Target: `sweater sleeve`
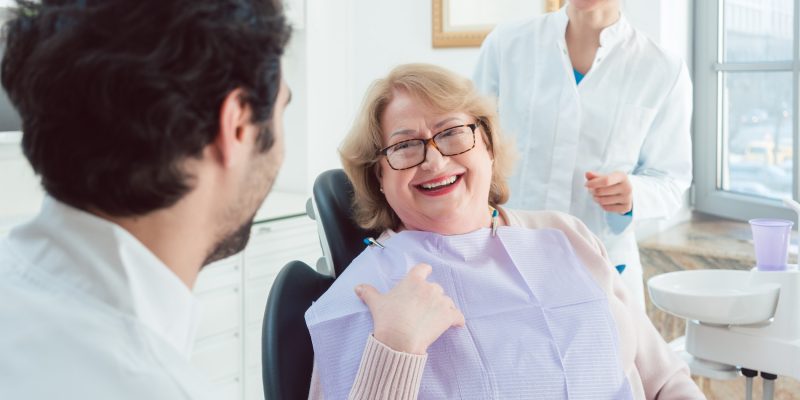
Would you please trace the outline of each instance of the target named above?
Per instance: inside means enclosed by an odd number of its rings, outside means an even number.
[[[675,354],[652,323],[644,309],[638,306],[635,300],[616,271],[611,271],[612,292],[615,299],[622,303],[630,317],[636,337],[635,344],[635,367],[641,380],[646,399],[673,399],[677,400],[700,399],[706,398],[691,377],[688,365]],[[603,249],[603,244],[597,236],[592,235],[596,247]],[[603,257],[610,267],[611,265],[602,249]]]
[[[687,365],[672,351],[652,324],[643,310],[633,306],[629,307],[634,316],[634,320],[637,327],[638,339],[635,364],[641,378],[646,399],[673,399],[678,400],[705,399],[706,397],[692,379]]]
[[[417,398],[427,356],[400,352],[393,350],[370,335],[363,354],[357,375],[348,397],[352,400],[368,399],[397,400],[413,400]],[[309,396],[309,400],[322,400],[324,396],[317,369],[316,362],[313,369]]]

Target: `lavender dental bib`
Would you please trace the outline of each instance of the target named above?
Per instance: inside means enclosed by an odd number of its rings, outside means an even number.
[[[488,228],[463,235],[449,236],[413,231],[401,232],[383,241],[385,249],[370,247],[358,256],[327,292],[305,314],[312,339],[316,361],[325,400],[345,399],[355,379],[366,342],[373,329],[371,316],[367,308],[355,295],[353,289],[359,283],[369,283],[383,293],[396,285],[414,265],[424,262],[434,267],[429,281],[439,283],[466,317],[465,328],[451,328],[430,346],[420,390],[419,399],[632,399],[631,389],[620,365],[616,328],[605,294],[576,256],[565,235],[560,230],[501,227],[494,238]]]

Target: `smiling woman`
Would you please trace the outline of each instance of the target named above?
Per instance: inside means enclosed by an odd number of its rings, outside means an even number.
[[[605,399],[702,398],[684,363],[673,353],[632,298],[610,262],[600,241],[578,219],[562,213],[514,211],[500,207],[508,198],[506,179],[513,163],[513,154],[498,128],[494,103],[477,94],[471,82],[437,66],[415,64],[399,66],[369,89],[357,121],[340,149],[344,169],[354,186],[354,210],[362,227],[383,232],[377,244],[364,250],[305,314],[313,344],[315,363],[311,391],[313,399],[507,398],[589,398]]]
[[[487,221],[474,220],[476,210],[504,203],[508,199],[507,177],[512,171],[515,155],[513,144],[501,136],[493,102],[477,93],[469,80],[432,65],[408,64],[395,69],[386,78],[374,82],[364,101],[364,108],[340,149],[343,166],[354,186],[357,223],[368,230],[402,229],[402,216],[409,214],[409,207],[426,211],[404,223],[416,226],[426,220],[424,227],[436,220],[443,233],[464,233],[467,225],[475,229]],[[459,204],[449,203],[439,197],[452,190],[459,190]],[[414,139],[417,144],[426,143],[413,153],[403,145]],[[415,166],[410,161],[394,165],[403,154],[414,156]],[[430,191],[433,186],[445,187]],[[471,195],[462,197],[461,191]]]
[[[428,105],[425,101],[402,89],[393,89],[393,99],[384,111],[381,120],[384,133],[384,143],[394,147],[408,143],[407,139],[393,145],[400,137],[410,134],[395,135],[389,132],[413,132],[412,137],[429,140],[433,143],[431,151],[425,151],[429,146],[422,140],[417,141],[423,145],[418,147],[422,156],[418,168],[399,170],[392,168],[390,155],[380,160],[379,180],[387,202],[402,221],[396,229],[431,231],[447,234],[456,234],[470,232],[489,225],[489,214],[474,212],[487,209],[493,157],[489,151],[489,144],[481,138],[475,146],[474,132],[468,128],[460,135],[469,138],[462,140],[463,145],[450,153],[435,144],[443,135],[457,129],[448,126],[472,124],[474,117],[462,112],[444,112]],[[431,134],[444,127],[446,131]]]

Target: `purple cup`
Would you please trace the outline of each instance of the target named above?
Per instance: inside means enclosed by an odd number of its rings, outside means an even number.
[[[793,221],[778,219],[760,218],[758,219],[753,219],[749,221],[752,231],[755,250],[757,267],[759,271],[780,271],[787,269],[788,251],[791,229],[793,225]]]

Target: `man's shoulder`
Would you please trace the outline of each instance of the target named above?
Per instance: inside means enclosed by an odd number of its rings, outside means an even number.
[[[46,283],[27,278],[9,256],[0,254],[0,327],[0,354],[4,355],[0,365],[0,397],[17,398],[142,398],[157,399],[188,398],[184,386],[163,360],[166,345],[158,345],[158,339],[138,321],[109,307],[91,302]],[[175,355],[176,364],[183,362],[189,367],[188,362]]]
[[[0,333],[0,353],[5,354],[0,364],[0,387],[12,394],[9,398],[56,398],[175,399],[190,398],[183,384],[174,375],[148,342],[147,333],[134,324],[120,320],[115,317],[91,316],[87,313],[69,309],[69,304],[64,305],[54,304],[49,311],[28,302],[23,302],[17,315],[0,314],[0,325],[9,328]]]

